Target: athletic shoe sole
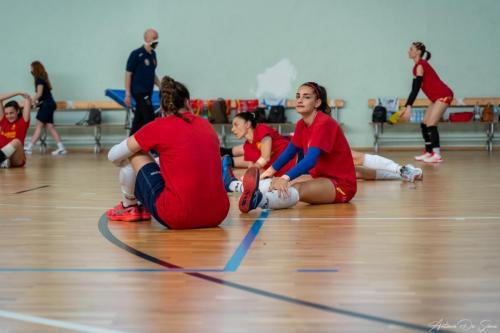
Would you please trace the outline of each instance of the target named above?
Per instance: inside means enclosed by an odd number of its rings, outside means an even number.
[[[108,219],[112,221],[118,221],[131,222],[135,222],[143,220],[143,219],[141,216],[133,217],[113,216],[107,216]]]
[[[244,191],[240,198],[239,203],[239,207],[240,211],[244,213],[248,213],[251,209],[251,204],[252,198],[255,192],[259,186],[259,182],[260,174],[259,169],[255,167],[250,167],[245,173],[243,177],[243,183]]]

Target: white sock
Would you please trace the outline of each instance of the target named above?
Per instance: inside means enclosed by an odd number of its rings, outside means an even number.
[[[371,169],[388,171],[394,173],[399,173],[401,168],[401,166],[393,161],[384,157],[377,155],[366,154],[365,153],[364,158],[363,166]]]
[[[435,147],[434,149],[433,147],[433,153],[438,154],[436,155],[440,155],[440,148],[439,147]]]
[[[9,143],[2,147],[1,150],[7,159],[11,157],[15,152],[16,150],[12,143]]]
[[[263,195],[263,200],[259,203],[259,207],[266,209],[282,209],[291,207],[295,205],[299,200],[299,194],[296,188],[292,187],[288,187],[288,196],[281,196],[277,190],[274,190]]]
[[[30,141],[29,143],[25,144],[25,149],[30,150],[32,149],[33,145]]]
[[[134,194],[136,177],[136,174],[132,167],[130,163],[120,169],[119,175],[119,179],[121,187],[122,195],[122,201],[124,206],[126,207],[137,204],[137,201]]]
[[[238,180],[235,180],[230,183],[229,187],[230,191],[242,193],[244,191],[243,182]],[[260,180],[259,185],[259,189],[262,194],[264,194],[268,192],[272,180],[269,178],[270,179],[266,179]]]
[[[64,146],[62,142],[61,142],[57,143],[58,150],[59,149],[64,150]]]
[[[376,175],[375,179],[380,180],[400,180],[401,178],[400,174],[399,173],[395,173],[383,170],[376,170]]]

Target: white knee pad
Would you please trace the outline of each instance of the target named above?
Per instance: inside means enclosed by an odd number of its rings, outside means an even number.
[[[8,158],[14,154],[16,150],[16,149],[12,143],[9,143],[2,147],[1,150],[7,158]]]
[[[122,193],[124,197],[130,200],[135,200],[135,194],[134,196],[136,177],[136,173],[133,169],[130,163],[120,168],[119,177]]]

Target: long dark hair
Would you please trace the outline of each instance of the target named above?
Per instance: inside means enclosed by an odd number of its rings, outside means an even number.
[[[327,92],[326,88],[320,85],[315,82],[310,81],[303,84],[301,85],[303,86],[307,86],[312,88],[316,97],[320,99],[321,103],[317,110],[319,110],[324,113],[330,116],[331,112],[328,102]]]
[[[48,74],[43,65],[40,61],[36,60],[31,63],[32,70],[32,74],[35,80],[37,79],[41,79],[45,81],[46,82],[49,89],[50,90],[52,90],[52,86],[48,76]]]
[[[421,53],[421,57],[428,61],[429,60],[431,59],[431,54],[427,49],[426,51],[426,46],[421,42],[415,42],[411,43],[416,47],[416,49],[420,51]]]
[[[236,117],[243,119],[246,123],[247,121],[251,122],[251,126],[254,130],[255,129],[257,124],[256,117],[254,112],[242,112],[235,115],[235,118],[238,118]]]
[[[164,76],[161,82],[160,93],[161,108],[164,112],[168,114],[172,114],[186,121],[186,122],[190,122],[190,120],[181,114],[180,115],[179,110],[185,107],[186,101],[189,101],[190,97],[190,94],[186,86],[181,83],[176,81],[168,76]]]

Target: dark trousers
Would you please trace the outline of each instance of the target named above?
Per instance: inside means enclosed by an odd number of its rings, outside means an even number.
[[[136,132],[142,127],[146,124],[151,121],[155,118],[153,105],[152,104],[152,93],[144,93],[142,94],[132,94],[133,97],[136,103],[136,107],[134,112],[134,116],[130,133],[131,136]]]

